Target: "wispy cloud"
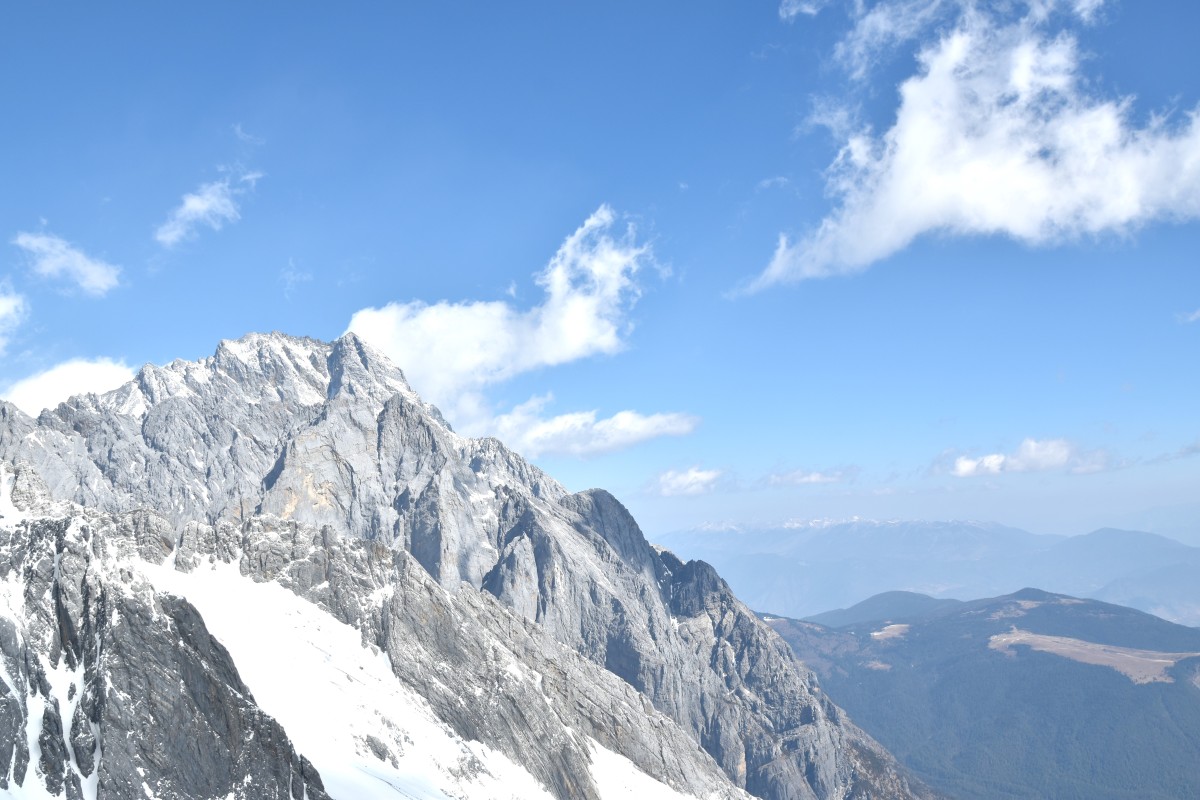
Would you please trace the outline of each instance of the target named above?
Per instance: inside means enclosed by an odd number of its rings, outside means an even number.
[[[486,430],[523,454],[532,457],[551,455],[589,456],[624,449],[644,441],[665,436],[679,436],[691,433],[699,423],[698,418],[686,414],[674,413],[643,414],[626,410],[601,419],[595,410],[546,416],[543,412],[552,398],[547,396],[533,398],[508,412],[482,423]]]
[[[1024,25],[1041,25],[1050,21],[1055,12],[1065,11],[1086,23],[1094,22],[1105,0],[1027,0],[1021,3],[992,4],[983,8],[972,0],[884,0],[872,3],[865,0],[853,0],[849,9],[853,24],[849,31],[835,46],[834,57],[853,79],[862,80],[868,77],[881,62],[901,46],[944,32],[956,23],[985,21],[995,25],[1014,22]]]
[[[868,73],[880,54],[900,41],[929,39],[918,54],[919,72],[902,83],[894,125],[880,136],[864,127],[846,136],[826,179],[837,206],[812,232],[798,239],[781,234],[770,264],[748,289],[860,271],[906,247],[922,234],[1003,235],[1033,245],[1047,245],[1107,232],[1125,232],[1152,221],[1200,218],[1200,108],[1179,117],[1156,117],[1142,127],[1134,123],[1130,98],[1102,98],[1082,70],[1084,61],[1074,36],[1062,26],[1063,15],[1049,13],[1059,7],[1086,20],[1095,17],[1101,3],[1038,1],[1014,18],[1011,4],[992,6],[946,0],[897,0],[860,8],[855,27],[837,49],[850,74]]]
[[[1153,464],[1167,463],[1181,459],[1194,457],[1200,454],[1200,438],[1194,442],[1185,445],[1173,452],[1162,454],[1149,459],[1146,463]]]
[[[1185,458],[1200,455],[1200,440],[1199,440],[1183,447],[1175,454],[1179,458]]]
[[[789,21],[800,15],[812,16],[816,14],[831,1],[829,0],[783,0],[780,4],[778,12],[781,19]]]
[[[0,396],[12,403],[26,413],[35,416],[44,409],[53,407],[72,396],[89,392],[100,393],[114,389],[134,378],[134,370],[122,362],[104,358],[94,360],[72,359],[13,383]]]
[[[657,493],[664,497],[675,496],[693,496],[708,493],[714,490],[723,475],[723,471],[716,469],[706,470],[696,466],[681,471],[671,470],[665,471],[658,476],[655,486]]]
[[[71,281],[83,292],[96,296],[102,296],[118,285],[120,268],[101,260],[89,256],[63,239],[52,234],[20,232],[11,242],[25,251],[32,257],[32,269],[39,275],[51,278],[65,278]]]
[[[756,186],[756,191],[762,191],[774,188],[784,188],[790,184],[789,178],[782,176],[776,176],[760,180]]]
[[[155,232],[155,239],[165,247],[170,248],[194,236],[198,228],[207,227],[213,230],[220,230],[224,224],[238,221],[240,217],[239,197],[255,187],[258,180],[264,176],[261,172],[248,172],[236,177],[228,177],[202,185],[194,192],[185,194],[177,207],[170,212],[167,219]]]
[[[1073,9],[1078,16],[1084,21],[1089,23],[1094,21],[1106,0],[1074,0],[1073,4]]]
[[[284,296],[286,300],[290,300],[295,290],[302,284],[313,281],[313,276],[311,272],[296,269],[293,259],[289,259],[288,266],[280,270],[279,279],[284,287]]]
[[[263,145],[267,142],[264,138],[251,134],[244,129],[241,123],[235,123],[232,127],[234,133],[238,140],[244,143],[259,146]]]
[[[847,104],[843,96],[832,97],[818,95],[813,98],[811,111],[803,123],[795,127],[794,134],[798,136],[817,128],[825,128],[836,141],[846,140],[860,128],[857,109]]]
[[[1200,309],[1198,309],[1190,314],[1181,315],[1181,320],[1186,323],[1192,323],[1200,321]]]
[[[0,281],[0,356],[5,352],[12,331],[20,325],[24,318],[27,311],[27,305],[23,296],[13,291],[7,281]]]
[[[953,461],[952,475],[965,478],[1006,473],[1065,471],[1076,473],[1088,473],[1100,471],[1108,467],[1109,457],[1104,451],[1082,452],[1066,439],[1050,439],[1040,440],[1025,438],[1014,453],[993,453],[976,457],[960,456]]]
[[[896,47],[926,34],[935,23],[944,20],[948,14],[960,8],[961,4],[956,0],[887,0],[870,5],[864,2],[856,2],[852,12],[856,21],[850,31],[835,47],[834,56],[852,77],[858,80],[865,78],[882,58]]]
[[[825,471],[796,470],[787,472],[770,474],[767,478],[767,484],[774,486],[797,486],[827,484],[840,482],[848,478],[851,471],[847,470]]]

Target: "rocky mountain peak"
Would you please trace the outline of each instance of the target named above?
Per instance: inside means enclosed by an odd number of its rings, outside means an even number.
[[[0,405],[0,463],[37,474],[19,485],[58,505],[58,519],[16,529],[0,518],[0,547],[7,540],[12,564],[68,550],[78,554],[73,572],[53,567],[30,598],[44,598],[62,630],[96,630],[116,648],[128,645],[88,598],[120,596],[130,617],[188,627],[193,649],[214,664],[219,659],[197,614],[159,599],[157,587],[197,587],[187,575],[229,564],[230,593],[246,578],[279,586],[359,632],[363,644],[387,653],[393,678],[428,701],[443,723],[521,764],[558,797],[598,797],[585,736],[692,795],[707,787],[723,798],[746,792],[774,799],[917,796],[889,757],[820,695],[813,677],[703,562],[684,563],[650,546],[624,505],[602,489],[573,494],[495,439],[468,439],[455,434],[385,357],[350,333],[331,343],[273,333],[222,341],[209,359],[144,367],[133,382],[107,394],[75,397],[34,420]],[[298,751],[275,748],[280,767],[318,786]],[[351,738],[352,751],[396,756],[392,744]],[[222,716],[251,714],[246,691]],[[155,627],[142,644],[158,648],[171,638]],[[495,700],[478,704],[485,686]],[[530,742],[554,742],[547,752]],[[103,659],[86,668],[103,673]]]
[[[387,358],[350,332],[331,343],[274,332],[269,334],[249,334],[237,340],[222,340],[212,356],[198,361],[177,360],[165,366],[146,364],[132,382],[94,399],[95,406],[117,413],[142,418],[154,407],[167,401],[190,398],[256,405],[277,403],[293,408],[316,407],[343,391],[378,406],[397,393],[414,402],[421,402],[400,371]],[[88,404],[88,395],[67,402],[75,405]],[[441,415],[431,407],[425,407],[440,421]]]

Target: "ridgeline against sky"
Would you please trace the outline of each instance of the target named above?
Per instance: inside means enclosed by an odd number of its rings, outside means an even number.
[[[21,5],[0,10],[0,96],[8,110],[0,196],[0,394],[33,414],[77,392],[112,389],[142,364],[203,356],[216,340],[269,329],[331,339],[350,329],[386,352],[461,433],[497,435],[575,488],[602,485],[620,495],[650,532],[702,524],[859,516],[990,519],[1039,531],[1077,533],[1103,525],[1141,526],[1176,535],[1200,527],[1200,420],[1195,411],[1200,340],[1200,88],[1194,43],[1200,7],[1107,0],[1015,2],[786,0],[776,3],[511,7],[247,8],[239,4],[56,11]]]

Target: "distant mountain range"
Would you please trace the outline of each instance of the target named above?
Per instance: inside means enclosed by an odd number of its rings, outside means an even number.
[[[763,615],[819,677],[831,699],[936,790],[963,800],[1055,799],[1062,800],[1172,800],[1200,797],[1200,631],[1115,605],[1028,589],[1003,597],[959,603],[895,591],[849,608],[817,617],[839,627]]]
[[[709,561],[750,607],[797,618],[847,606],[882,592],[897,590],[916,592],[938,598],[968,599],[1003,595],[1028,586],[1127,605],[1185,625],[1200,626],[1200,549],[1155,534],[1109,529],[1072,537],[1035,534],[1001,525],[971,522],[852,522],[750,530],[688,530],[656,536],[656,541],[683,557]]]
[[[914,618],[921,618],[939,611],[952,609],[962,605],[962,601],[951,599],[938,599],[914,592],[892,591],[873,596],[847,609],[838,609],[806,617],[804,621],[817,623],[829,628],[838,628],[881,620],[904,622]]]

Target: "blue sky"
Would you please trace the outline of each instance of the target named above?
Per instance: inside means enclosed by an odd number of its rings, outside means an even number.
[[[352,328],[388,352],[461,432],[499,435],[572,488],[608,487],[654,532],[710,523],[766,524],[821,518],[973,518],[1071,534],[1108,524],[1151,527],[1182,537],[1200,529],[1200,270],[1200,60],[1191,41],[1200,13],[1192,4],[1089,0],[971,3],[954,0],[698,3],[358,4],[351,11],[313,4],[124,4],[118,9],[7,4],[0,12],[0,98],[8,112],[0,150],[0,393],[32,411],[73,391],[106,388],[143,364],[209,356],[220,339],[268,329],[331,339]]]

